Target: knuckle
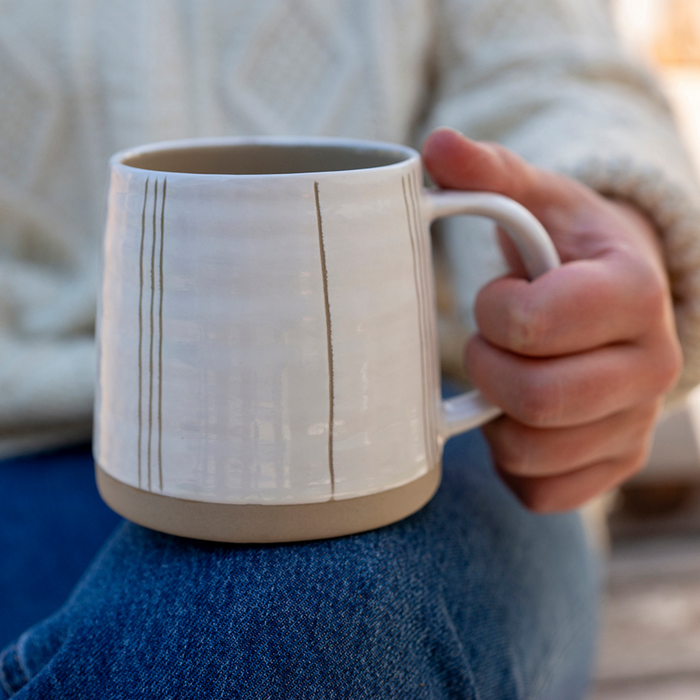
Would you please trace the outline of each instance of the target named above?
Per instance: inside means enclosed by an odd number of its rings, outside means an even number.
[[[680,344],[677,338],[674,337],[670,349],[669,356],[665,370],[666,374],[666,390],[668,390],[674,386],[680,378],[683,368],[684,361],[683,354]]]
[[[483,141],[483,145],[487,146],[501,167],[502,172],[507,173],[509,177],[505,188],[511,197],[520,202],[527,197],[528,193],[535,188],[536,176],[536,170],[524,158],[500,143],[491,141]]]
[[[656,399],[644,404],[638,409],[636,423],[636,429],[631,433],[632,444],[635,446],[645,445],[652,440],[654,428],[662,409],[663,405],[662,399]]]
[[[519,296],[510,304],[506,314],[506,337],[510,349],[521,354],[534,354],[539,346],[547,340],[550,330],[547,316],[540,305],[534,304],[529,300]]]
[[[664,394],[672,388],[677,382],[680,376],[683,366],[683,356],[680,344],[675,338],[672,338],[666,343],[664,348],[655,353],[653,364],[653,368],[650,376],[652,389],[656,395],[660,395]]]
[[[619,463],[618,470],[619,477],[614,481],[618,483],[628,480],[640,472],[646,465],[651,445],[650,440],[644,442],[643,446],[635,450]]]
[[[665,314],[666,307],[669,294],[667,284],[660,274],[651,269],[645,267],[639,271],[639,278],[635,287],[637,307],[644,313],[646,318],[653,319],[659,318]]]
[[[657,394],[662,394],[669,390],[679,379],[683,365],[683,356],[679,341],[674,329],[674,324],[668,320],[670,315],[669,294],[668,285],[664,277],[650,268],[640,273],[641,277],[636,286],[638,291],[637,302],[637,309],[642,317],[648,319],[650,333],[654,332],[656,339],[661,339],[655,351],[650,374],[651,385]]]
[[[505,419],[499,428],[497,435],[492,433],[488,436],[494,460],[500,469],[510,474],[517,475],[526,475],[531,472],[533,457],[532,444],[524,430],[514,421]]]
[[[521,160],[515,153],[499,142],[487,140],[481,143],[490,150],[492,154],[500,160],[504,166],[513,165],[516,161],[518,162]]]
[[[534,370],[523,374],[518,383],[514,385],[512,399],[512,411],[516,419],[528,426],[536,428],[551,427],[562,414],[563,402],[563,389],[560,382],[543,372]]]
[[[543,480],[542,482],[534,481],[530,483],[519,491],[518,498],[527,509],[535,513],[544,514],[555,512],[561,509],[558,499],[556,490],[550,487],[549,483]]]
[[[643,470],[648,461],[652,443],[652,431],[641,431],[637,439],[631,443],[626,451],[604,464],[607,476],[603,489],[608,490],[625,482]]]

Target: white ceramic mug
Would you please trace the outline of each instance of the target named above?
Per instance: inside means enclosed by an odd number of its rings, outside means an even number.
[[[500,412],[474,391],[447,401],[441,401],[429,227],[436,218],[457,214],[488,215],[509,232],[533,278],[559,264],[554,246],[539,222],[515,201],[490,193],[444,192],[423,189],[421,161],[417,151],[398,145],[338,139],[226,139],[191,140],[150,145],[117,154],[112,158],[98,318],[98,372],[94,447],[99,488],[106,502],[127,518],[158,530],[203,539],[239,542],[291,541],[336,536],[378,527],[409,515],[430,500],[439,483],[442,447],[448,437],[486,422]]]

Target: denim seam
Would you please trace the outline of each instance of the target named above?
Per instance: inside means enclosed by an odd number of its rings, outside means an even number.
[[[31,680],[32,675],[27,665],[25,655],[26,643],[29,638],[29,634],[31,630],[26,630],[19,638],[15,646],[15,658],[25,680],[25,684]]]
[[[13,689],[5,673],[5,660],[10,650],[14,656],[14,660],[24,682],[22,684],[20,688],[27,684],[29,681],[24,667],[20,662],[17,651],[16,645],[13,646],[5,650],[0,658],[0,681],[7,692],[9,692],[10,696],[14,695],[18,689]]]
[[[580,623],[575,630],[564,644],[560,646],[557,653],[553,655],[552,662],[548,666],[544,673],[538,674],[539,678],[539,682],[533,685],[533,692],[529,694],[527,700],[538,700],[540,692],[552,676],[553,671],[552,666],[556,664],[561,658],[565,656],[568,650],[585,627],[585,623]]]
[[[440,606],[442,609],[449,627],[463,654],[464,654],[464,648],[456,628],[453,621],[444,604],[444,598],[440,602]],[[465,664],[467,668],[475,697],[475,700],[482,700],[481,695],[476,684],[476,681],[471,664],[465,659]]]
[[[461,649],[464,652],[463,646],[456,629],[453,621],[445,605],[444,597],[441,593],[440,600],[440,606],[442,609],[452,633],[455,637]],[[465,658],[465,663],[467,668],[473,691],[475,696],[475,700],[481,700],[481,695],[478,689],[472,665]],[[434,570],[442,580],[442,573],[440,568],[434,558],[433,553],[429,547],[428,552],[428,556]]]
[[[0,684],[4,690],[10,697],[15,694],[14,690],[10,687],[6,679],[5,672],[5,658],[9,649],[5,649],[0,656]]]

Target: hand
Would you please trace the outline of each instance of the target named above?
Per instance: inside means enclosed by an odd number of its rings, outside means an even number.
[[[625,480],[644,465],[650,446],[652,431],[667,391],[678,381],[683,359],[675,329],[671,297],[658,236],[650,223],[634,206],[606,199],[577,181],[536,168],[498,144],[472,142],[451,129],[439,129],[428,138],[422,151],[425,164],[435,182],[443,188],[497,192],[512,198],[530,210],[549,232],[562,259],[562,266],[529,283],[513,248],[505,241],[503,247],[514,273],[486,284],[477,297],[475,311],[479,332],[468,343],[464,354],[467,373],[486,398],[503,409],[504,415],[484,427],[497,468],[508,485],[526,506],[539,513],[569,510]]]

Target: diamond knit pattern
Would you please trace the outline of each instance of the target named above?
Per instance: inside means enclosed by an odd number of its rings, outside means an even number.
[[[682,391],[700,379],[700,264],[698,190],[662,99],[648,78],[628,61],[616,46],[603,0],[152,0],[5,0],[0,25],[0,452],[39,445],[26,436],[64,434],[65,425],[89,426],[93,396],[93,323],[108,156],[119,149],[161,139],[242,134],[338,135],[417,143],[433,125],[449,124],[472,136],[500,140],[536,163],[573,175],[607,193],[630,197],[648,211],[663,232],[677,303],[677,320],[687,359]],[[473,274],[469,255],[459,254],[450,263],[459,280]],[[459,300],[465,310],[471,300],[462,294]]]

